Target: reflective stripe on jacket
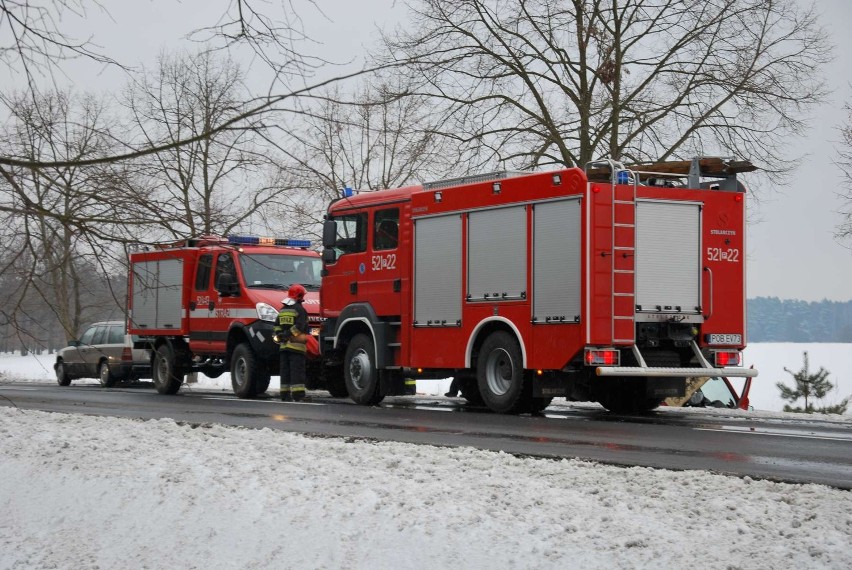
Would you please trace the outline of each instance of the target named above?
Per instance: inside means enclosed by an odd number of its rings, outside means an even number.
[[[279,311],[276,324],[273,331],[284,341],[280,343],[281,350],[288,350],[296,352],[305,353],[306,349],[304,336],[307,330],[307,314],[301,303],[298,302],[293,305],[285,306]]]

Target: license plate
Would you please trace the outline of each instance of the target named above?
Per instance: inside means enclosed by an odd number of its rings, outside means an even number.
[[[713,345],[742,345],[742,334],[709,334],[707,337],[707,343]]]

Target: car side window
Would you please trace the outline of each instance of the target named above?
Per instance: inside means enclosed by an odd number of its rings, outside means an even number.
[[[96,328],[96,327],[92,326],[87,329],[80,338],[80,344],[92,344],[92,342]]]
[[[124,344],[124,333],[123,326],[117,325],[113,325],[109,327],[107,343],[110,344]]]
[[[95,345],[104,344],[107,338],[107,331],[108,327],[104,326],[98,326],[95,330],[94,336],[91,344]]]

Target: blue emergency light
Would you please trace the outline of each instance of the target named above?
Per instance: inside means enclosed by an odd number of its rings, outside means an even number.
[[[348,198],[353,196],[355,192],[352,188],[347,186],[343,190],[343,196],[344,198]]]
[[[227,239],[229,244],[236,245],[270,245],[296,247],[303,248],[307,248],[311,246],[311,241],[304,239],[280,238],[252,236],[228,235]]]

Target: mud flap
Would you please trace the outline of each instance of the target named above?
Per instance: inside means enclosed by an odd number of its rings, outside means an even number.
[[[557,397],[566,397],[569,395],[568,388],[568,383],[563,375],[552,374],[546,372],[541,375],[532,374],[532,395],[534,398]]]

